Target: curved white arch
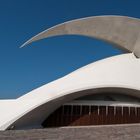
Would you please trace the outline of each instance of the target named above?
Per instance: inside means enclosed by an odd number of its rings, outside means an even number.
[[[40,123],[41,119],[43,119],[43,117],[40,113],[36,113],[34,117],[26,115],[27,114],[37,109],[41,111],[46,113],[46,107],[47,109],[48,114],[44,115],[48,115],[55,109],[55,105],[59,105],[63,101],[67,101],[67,97],[77,96],[76,92],[91,89],[103,88],[107,87],[124,88],[139,91],[135,93],[136,94],[130,92],[129,94],[137,97],[140,98],[140,77],[139,73],[140,69],[140,60],[135,57],[132,53],[129,54],[125,54],[112,57],[102,60],[96,62],[88,65],[65,76],[59,79],[34,90],[17,99],[8,104],[8,102],[2,103],[1,104],[0,108],[0,112],[4,112],[1,114],[0,121],[0,130],[4,130],[8,128],[11,124],[13,124],[22,118],[23,118],[22,121],[19,121],[22,125],[27,123],[30,119],[32,123],[32,124],[36,125]],[[38,108],[45,104],[45,109],[43,108]],[[24,116],[26,116],[25,119],[24,121]]]
[[[140,57],[140,49],[139,45],[140,39],[140,20],[138,19],[125,16],[97,16],[93,17],[90,17],[78,19],[62,23],[55,26],[44,31],[33,37],[23,44],[21,47],[23,47],[35,41],[46,38],[54,36],[65,35],[70,35],[68,34],[77,35],[82,35],[96,38],[110,43],[113,44],[126,52],[134,52],[134,54],[138,57]]]

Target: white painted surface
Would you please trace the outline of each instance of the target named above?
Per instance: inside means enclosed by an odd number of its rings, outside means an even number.
[[[0,130],[4,130],[14,122],[20,118],[27,113],[38,107],[43,104],[62,96],[66,95],[71,94],[71,95],[78,91],[80,91],[88,89],[93,89],[105,87],[119,87],[140,90],[140,59],[138,59],[131,53],[127,54],[124,54],[112,57],[102,60],[96,62],[88,65],[73,72],[59,79],[49,83],[26,94],[17,99],[13,100],[1,100],[0,103]],[[140,98],[140,95],[136,95],[139,96]]]

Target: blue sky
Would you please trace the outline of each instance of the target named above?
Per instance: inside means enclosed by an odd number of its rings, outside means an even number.
[[[67,36],[55,37],[43,40],[32,44],[25,48],[19,49],[20,44],[21,45],[31,37],[44,30],[50,27],[59,23],[73,19],[85,17],[89,16],[104,15],[125,15],[140,18],[140,10],[139,8],[140,4],[140,0],[1,0],[0,3],[0,99],[9,98],[16,98],[38,87],[56,79],[69,73],[79,68],[96,60],[121,53],[121,51],[113,48],[112,46],[103,42],[93,39],[85,37],[75,36]]]

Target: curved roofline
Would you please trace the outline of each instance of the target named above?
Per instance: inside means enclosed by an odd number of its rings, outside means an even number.
[[[81,35],[96,38],[100,40],[102,40],[115,45],[118,48],[120,48],[126,52],[134,52],[134,54],[138,57],[140,57],[140,48],[137,43],[138,42],[140,41],[140,20],[136,18],[132,18],[127,16],[115,16],[111,15],[109,16],[98,16],[82,18],[69,21],[59,24],[48,29],[38,34],[27,41],[19,48],[21,48],[33,42],[46,38],[55,36],[66,35]]]
[[[19,98],[12,102],[7,101],[3,103],[1,103],[0,110],[2,113],[0,119],[0,130],[4,130],[8,128],[12,124],[18,120],[23,117],[24,121],[22,119],[22,122],[18,122],[18,126],[19,124],[22,128],[22,125],[30,126],[36,123],[40,123],[41,119],[45,116],[39,116],[42,114],[40,113],[45,114],[39,111],[43,111],[49,115],[50,111],[54,111],[56,105],[57,108],[61,103],[65,102],[69,99],[75,98],[84,94],[85,93],[79,94],[75,92],[91,89],[99,89],[107,87],[111,88],[115,87],[116,88],[134,89],[136,91],[137,89],[137,92],[131,92],[127,93],[122,91],[124,93],[133,95],[136,97],[140,98],[140,77],[139,79],[140,64],[139,66],[140,60],[136,59],[132,53],[129,54],[124,54],[109,58],[104,59],[92,64],[87,67],[85,67],[64,77],[47,84],[34,90]],[[45,104],[47,108],[42,108],[43,103],[44,104]],[[37,113],[33,111],[37,109]],[[36,117],[35,115],[34,113],[36,113]],[[30,121],[31,125],[29,123]],[[34,119],[32,118],[35,117]]]

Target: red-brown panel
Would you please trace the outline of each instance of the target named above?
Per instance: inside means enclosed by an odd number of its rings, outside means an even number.
[[[98,106],[91,106],[91,110],[90,121],[92,125],[98,125]]]
[[[114,107],[112,106],[108,106],[107,120],[107,124],[115,124],[116,122],[115,118],[116,119],[114,112]]]

